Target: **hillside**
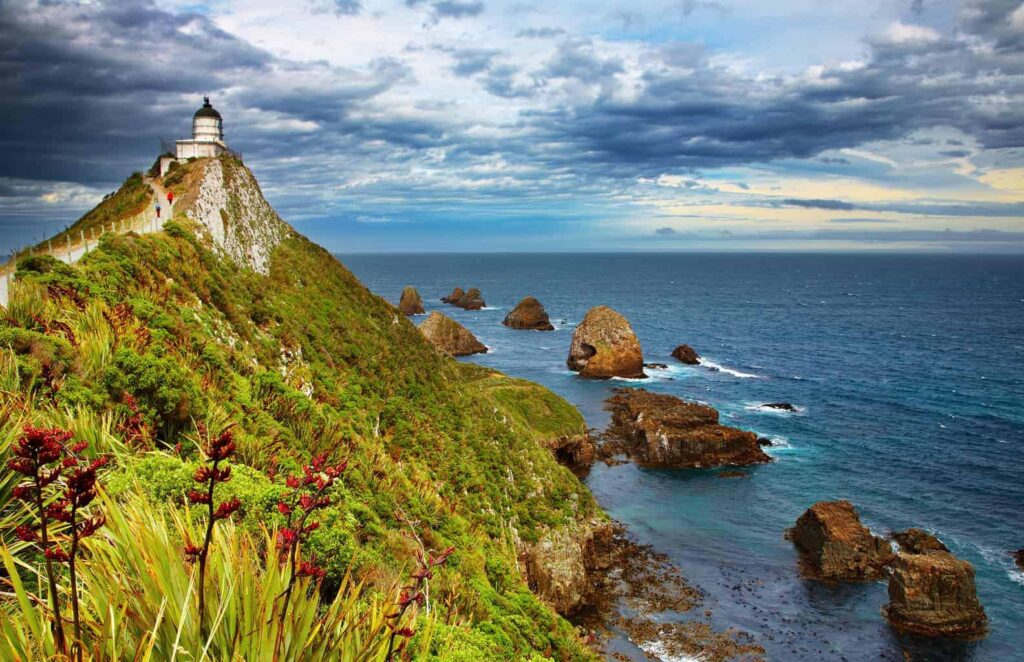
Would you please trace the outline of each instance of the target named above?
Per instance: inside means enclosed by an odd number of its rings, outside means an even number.
[[[282,659],[317,659],[315,650],[360,650],[360,659],[384,659],[388,617],[416,565],[416,552],[455,549],[447,563],[434,569],[426,601],[406,613],[413,649],[424,659],[590,659],[572,627],[547,604],[570,611],[564,584],[577,581],[588,536],[605,517],[570,469],[558,463],[553,450],[571,448],[586,435],[582,418],[572,406],[542,387],[448,359],[433,349],[404,315],[368,290],[336,259],[285,224],[265,200],[251,172],[231,156],[184,163],[160,183],[176,195],[172,218],[160,233],[103,235],[98,248],[70,266],[42,256],[21,260],[0,329],[0,456],[6,464],[28,425],[67,430],[113,460],[97,472],[106,524],[83,545],[81,563],[86,653],[99,658],[117,658],[121,651],[149,650],[153,659],[167,659],[176,646],[184,659],[197,659],[205,646],[213,659],[271,659],[233,610],[244,595],[277,604],[272,585],[282,571],[268,547],[287,519],[278,503],[288,491],[284,478],[323,453],[329,463],[348,461],[301,554],[325,570],[318,594],[310,583],[311,614],[336,617],[333,630],[294,625],[282,636]],[[216,548],[211,554],[209,614],[222,614],[211,634],[193,623],[197,577],[181,554],[203,521],[203,508],[188,497],[213,439],[228,429],[233,440],[232,479],[216,485],[215,502],[239,499],[238,512],[216,525]],[[12,552],[7,566],[34,588],[43,561],[38,548],[15,539],[14,526],[32,521],[31,511],[11,496],[18,477],[8,472],[0,482],[4,543]],[[8,647],[23,656],[53,649],[45,629],[4,597],[0,626]],[[544,566],[543,553],[568,535],[571,569],[528,578],[523,568]],[[103,202],[83,219],[117,220],[118,210]],[[124,214],[138,214],[137,205],[124,204]]]

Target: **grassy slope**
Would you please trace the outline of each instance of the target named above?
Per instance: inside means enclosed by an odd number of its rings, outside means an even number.
[[[109,236],[75,267],[53,265],[22,272],[0,340],[18,351],[23,392],[34,392],[33,413],[45,419],[49,408],[78,407],[125,416],[122,393],[133,393],[155,430],[153,442],[106,477],[111,491],[129,496],[136,481],[149,496],[178,508],[197,460],[191,444],[197,420],[215,429],[235,423],[243,467],[223,493],[243,498],[243,522],[252,527],[276,521],[275,497],[281,488],[269,478],[322,450],[351,460],[341,501],[326,514],[312,544],[331,572],[326,586],[335,586],[348,566],[372,586],[386,587],[408,568],[414,547],[395,513],[420,521],[420,533],[429,547],[457,546],[453,568],[434,581],[435,600],[453,624],[467,618],[466,624],[441,630],[450,658],[523,658],[538,653],[560,659],[587,658],[568,624],[528,593],[515,562],[515,540],[535,541],[546,530],[598,512],[590,493],[542,447],[544,439],[581,432],[584,423],[575,408],[542,387],[447,359],[435,352],[405,317],[364,287],[326,251],[296,235],[277,248],[268,277],[238,269],[194,238],[187,219],[179,218],[165,232],[146,236]],[[53,283],[72,288],[84,298],[78,306],[53,297]],[[64,340],[39,320],[64,322],[74,332],[73,343]],[[55,393],[52,373],[62,374]],[[312,385],[312,399],[301,393]]]

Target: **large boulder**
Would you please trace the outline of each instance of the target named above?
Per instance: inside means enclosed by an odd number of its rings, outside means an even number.
[[[417,290],[411,286],[407,286],[402,290],[399,306],[399,311],[406,315],[410,315],[423,314],[425,311],[423,302]]]
[[[673,350],[671,355],[682,363],[689,365],[697,365],[700,363],[698,355],[694,349],[688,345],[684,344],[678,346]]]
[[[599,306],[590,309],[573,334],[567,364],[569,368],[584,377],[603,379],[614,377],[641,378],[646,376],[643,371],[643,356],[639,342],[628,321],[619,313],[605,306]]]
[[[458,307],[468,310],[480,310],[486,306],[479,288],[472,288],[465,292],[463,296],[454,301],[449,302]]]
[[[460,287],[455,287],[450,295],[441,298],[442,303],[454,304],[458,301],[465,296],[465,292]]]
[[[796,526],[788,530],[786,535],[796,546],[801,556],[803,575],[825,581],[873,581],[884,577],[885,567],[893,558],[892,546],[883,539],[873,535],[860,521],[854,506],[846,500],[816,503],[797,519]]]
[[[641,389],[619,389],[605,404],[612,413],[611,432],[626,440],[625,449],[642,465],[665,467],[701,467],[744,466],[771,462],[771,458],[762,450],[756,434],[719,424],[719,413],[709,406],[685,401],[670,395],[654,393]]]
[[[889,603],[882,610],[892,626],[899,630],[932,637],[977,638],[984,636],[987,628],[987,616],[977,596],[973,567],[969,562],[957,558],[947,551],[930,549],[919,554],[901,550],[892,562],[888,586]]]
[[[554,329],[542,304],[535,297],[525,297],[516,306],[503,320],[503,324],[511,328],[546,331],[550,331]]]
[[[468,330],[457,322],[435,310],[420,324],[419,329],[427,339],[437,348],[454,356],[462,356],[488,352],[487,348]]]
[[[1011,553],[1017,566],[1020,570],[1024,571],[1024,548],[1019,549]]]

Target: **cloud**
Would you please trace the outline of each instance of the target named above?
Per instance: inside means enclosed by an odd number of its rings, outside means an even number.
[[[656,235],[669,236],[677,234],[676,230],[670,227],[664,227],[656,228],[655,233]]]
[[[838,210],[851,210],[857,208],[853,204],[839,200],[817,199],[790,199],[782,200],[782,204],[793,206],[808,208]]]
[[[567,33],[563,28],[553,27],[541,27],[539,28],[528,28],[519,30],[515,34],[516,38],[529,38],[540,39],[557,37]]]
[[[363,8],[361,0],[308,0],[312,10],[317,13],[332,12],[338,15],[356,15],[360,14]]]

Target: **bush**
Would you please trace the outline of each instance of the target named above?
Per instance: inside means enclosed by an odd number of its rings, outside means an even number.
[[[104,385],[112,399],[118,400],[126,392],[131,394],[136,400],[140,410],[147,421],[160,425],[163,440],[168,441],[193,417],[201,417],[205,411],[205,403],[197,386],[178,362],[169,357],[161,358],[151,353],[139,354],[128,348],[119,348],[116,353],[112,364],[107,369],[104,376]]]

